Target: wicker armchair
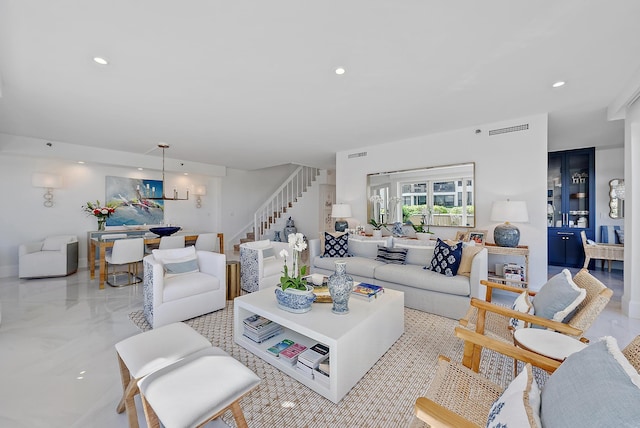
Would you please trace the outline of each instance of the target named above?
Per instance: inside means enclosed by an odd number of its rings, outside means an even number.
[[[536,293],[517,287],[485,281],[480,282],[487,287],[486,301],[472,299],[470,308],[466,315],[460,321],[460,326],[513,346],[513,330],[509,324],[510,318],[515,318],[572,336],[579,337],[588,329],[610,300],[613,291],[589,273],[586,269],[582,269],[574,276],[573,280],[577,286],[586,290],[586,297],[576,309],[575,314],[567,324],[516,311],[508,308],[490,303],[493,289],[499,289],[517,293],[527,292],[534,297]],[[464,349],[463,365],[477,372],[479,368],[481,347],[467,342]],[[581,338],[582,341],[588,342],[587,338]]]
[[[604,261],[608,261],[608,271],[611,272],[611,261],[624,261],[624,244],[615,244],[603,243],[589,244],[587,238],[585,231],[580,231],[585,256],[584,269],[588,268],[589,263],[591,259],[601,259],[601,268],[604,269]]]
[[[458,363],[451,362],[448,358],[440,356],[438,364],[437,372],[424,397],[419,397],[416,401],[414,408],[416,419],[410,428],[419,428],[427,426],[434,428],[450,427],[461,428],[486,426],[489,412],[493,404],[503,392],[503,388],[475,372]],[[501,342],[456,326],[456,335],[464,340],[484,348],[488,348],[534,365],[543,366],[548,365],[558,367],[561,363],[516,347],[507,347]],[[640,336],[637,336],[622,352],[637,371],[640,367]]]

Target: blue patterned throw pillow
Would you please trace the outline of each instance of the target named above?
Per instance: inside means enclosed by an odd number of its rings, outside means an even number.
[[[348,242],[349,234],[347,233],[336,237],[329,233],[325,232],[324,251],[322,257],[349,257],[348,250]]]
[[[449,245],[445,242],[438,238],[436,246],[434,250],[433,257],[429,265],[424,268],[444,275],[450,277],[457,275],[462,255],[462,250],[463,246],[461,241],[453,245]]]

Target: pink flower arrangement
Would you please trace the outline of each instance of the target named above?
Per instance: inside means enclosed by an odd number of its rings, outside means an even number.
[[[115,212],[116,208],[115,204],[109,203],[105,206],[101,206],[100,201],[96,200],[96,203],[88,202],[81,208],[90,215],[95,217],[99,219],[105,219]]]

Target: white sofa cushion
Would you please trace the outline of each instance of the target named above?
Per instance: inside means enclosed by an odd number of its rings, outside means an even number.
[[[378,248],[378,244],[379,245],[387,247],[389,240],[385,239],[375,240],[368,240],[349,237],[348,244],[348,251],[350,255],[355,256],[363,257],[372,259],[376,257]]]
[[[408,264],[424,266],[431,262],[432,257],[433,259],[433,254],[435,247],[433,244],[429,246],[425,245],[412,245],[401,243],[394,243],[394,247],[399,248],[404,248],[408,249],[405,262]]]
[[[458,276],[448,277],[435,272],[424,269],[422,266],[412,265],[383,264],[375,269],[375,279],[421,289],[457,295],[466,296],[470,294],[469,278],[462,276]]]
[[[342,260],[346,262],[346,273],[349,275],[354,275],[363,277],[374,278],[374,270],[379,266],[385,265],[385,263],[362,257],[337,258],[321,257],[315,257],[314,267],[330,271],[335,271],[335,262],[338,260]]]

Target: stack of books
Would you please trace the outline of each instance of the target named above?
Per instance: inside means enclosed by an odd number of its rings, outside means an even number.
[[[301,373],[310,378],[314,378],[314,372],[319,366],[323,362],[329,358],[329,348],[328,346],[318,343],[298,355],[296,367]]]
[[[258,343],[260,343],[283,332],[282,326],[268,319],[258,315],[253,315],[244,319],[244,326],[243,335]]]
[[[378,297],[378,295],[383,293],[384,291],[383,287],[366,283],[359,283],[353,286],[352,296],[369,301],[373,300]]]
[[[285,339],[272,346],[267,349],[267,352],[276,357],[279,357],[280,353],[285,350],[289,347],[293,345],[294,344],[293,340]]]
[[[516,264],[510,263],[505,263],[503,269],[505,279],[515,281],[525,281],[525,271],[524,267]]]
[[[283,351],[281,351],[279,356],[282,362],[286,362],[292,365],[296,365],[298,360],[299,355],[307,349],[307,347],[303,345],[298,343],[294,343],[294,344],[287,348]]]
[[[315,369],[314,374],[314,379],[328,388],[330,385],[330,362],[328,357],[327,359],[319,364],[318,368]]]

